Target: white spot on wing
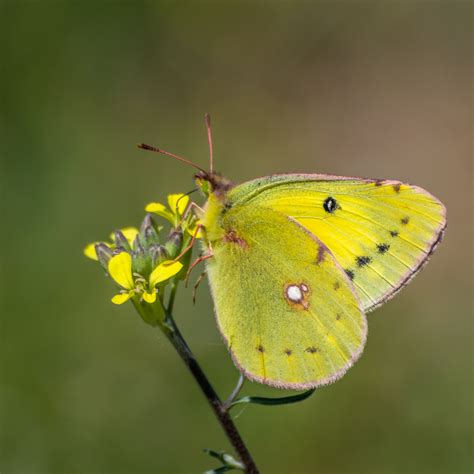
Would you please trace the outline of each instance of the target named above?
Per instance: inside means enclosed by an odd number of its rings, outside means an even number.
[[[297,303],[301,302],[303,298],[303,294],[301,288],[295,285],[289,285],[286,291],[288,299],[293,302]]]

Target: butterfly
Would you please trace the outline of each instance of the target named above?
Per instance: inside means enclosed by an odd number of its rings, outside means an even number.
[[[328,384],[342,377],[361,355],[367,338],[366,314],[391,298],[421,270],[441,240],[446,226],[446,210],[441,202],[422,188],[397,181],[316,174],[278,174],[252,180],[236,186],[213,170],[213,155],[210,120],[206,114],[211,163],[209,172],[182,158],[147,145],[138,146],[173,156],[198,168],[195,180],[207,199],[199,213],[204,255],[199,261],[206,260],[206,270],[214,303],[217,324],[236,366],[248,379],[278,388],[301,390]]]

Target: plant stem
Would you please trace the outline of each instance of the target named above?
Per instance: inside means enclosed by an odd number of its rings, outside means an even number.
[[[245,377],[241,374],[240,373],[239,379],[234,389],[228,398],[223,404],[226,410],[228,411],[230,407],[237,397],[241,390],[245,381]]]
[[[161,328],[195,379],[207,399],[227,436],[230,442],[233,446],[245,467],[245,472],[249,474],[259,474],[258,469],[252,457],[238,431],[229,413],[210,383],[180,332],[170,312],[168,311],[166,325],[161,326]]]

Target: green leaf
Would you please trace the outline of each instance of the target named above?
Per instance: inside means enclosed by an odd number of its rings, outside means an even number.
[[[229,407],[230,408],[238,404],[249,403],[264,405],[280,405],[296,403],[304,400],[310,397],[315,391],[315,389],[311,389],[307,391],[296,395],[284,397],[273,398],[263,397],[254,397],[248,396],[238,399],[230,404]]]

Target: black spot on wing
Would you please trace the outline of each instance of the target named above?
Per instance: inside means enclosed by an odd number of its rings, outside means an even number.
[[[226,201],[224,204],[222,212],[224,214],[233,207],[233,203],[229,202],[231,201]]]
[[[377,250],[379,254],[383,254],[387,252],[390,248],[390,245],[385,243],[380,243],[382,244],[377,244]]]
[[[261,345],[257,346],[257,350],[262,353],[265,351],[264,347],[260,344]]]
[[[337,202],[333,197],[329,197],[324,201],[323,206],[324,210],[328,213],[334,213],[336,209],[337,209],[340,207]]]
[[[353,280],[355,276],[354,271],[350,269],[346,269],[344,270],[351,281],[352,280]]]
[[[292,350],[290,349],[285,349],[284,353],[288,356],[291,356],[292,354]]]
[[[404,216],[406,217],[403,217],[400,221],[402,225],[407,225],[409,223],[410,219],[408,216]]]
[[[368,266],[367,265],[373,260],[368,256],[360,256],[356,257],[356,263],[358,267]]]
[[[334,290],[337,291],[340,287],[340,283],[337,281],[336,281],[333,286]]]
[[[313,346],[311,346],[306,349],[305,348],[305,352],[312,354],[316,353],[320,350],[319,349]]]
[[[393,184],[392,186],[395,192],[398,193],[400,192],[401,183],[395,183],[397,184]]]
[[[397,237],[399,234],[400,233],[396,230],[392,230],[391,229],[390,234],[393,237]]]

